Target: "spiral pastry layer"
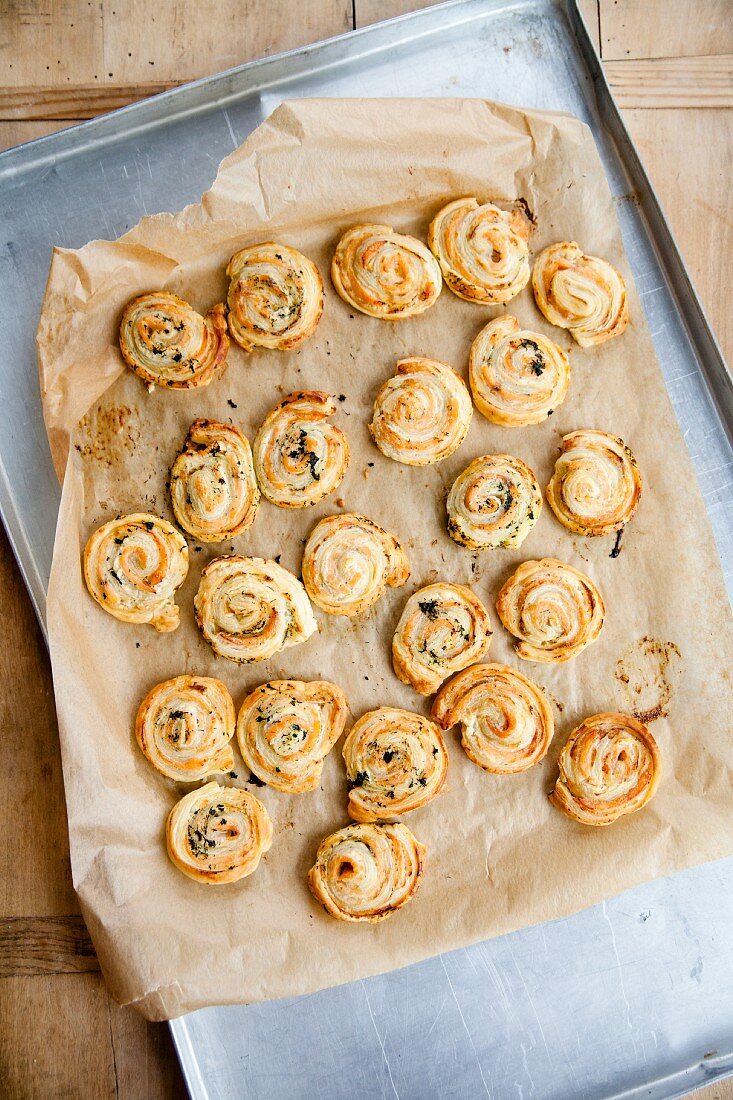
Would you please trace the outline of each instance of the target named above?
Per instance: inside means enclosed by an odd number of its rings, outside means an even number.
[[[547,499],[555,515],[564,526],[574,533],[587,536],[601,536],[620,530],[633,516],[639,503],[642,487],[641,479],[634,455],[621,439],[604,432],[595,430],[579,430],[563,437],[560,456],[557,460],[552,478],[546,489]]]
[[[601,595],[594,583],[585,575],[571,566],[552,558],[524,562],[502,587],[497,600],[497,612],[505,628],[520,640],[514,647],[518,655],[527,660],[546,663],[562,663],[576,656],[598,637],[604,621],[605,609]]]
[[[541,689],[515,669],[501,664],[477,664],[460,672],[441,688],[433,704],[432,717],[445,731],[460,722],[463,748],[470,759],[488,772],[506,774],[522,772],[539,762],[547,753],[554,731],[554,721],[550,705]]]
[[[148,384],[178,389],[187,389],[207,385],[224,365],[229,348],[224,307],[221,303],[215,306],[204,316],[196,312],[187,302],[173,294],[161,291],[138,296],[129,302],[123,314],[119,335],[120,350],[127,365]]]
[[[260,497],[254,472],[251,449],[248,440],[236,427],[215,420],[197,419],[191,424],[182,450],[172,466],[170,481],[171,502],[176,519],[181,527],[200,542],[217,542],[235,536],[250,526],[255,519]]]
[[[625,282],[620,273],[605,260],[583,254],[576,242],[561,242],[545,249],[536,259],[532,275],[532,285],[537,306],[550,323],[569,330],[576,342],[583,347],[593,346],[624,332],[628,323],[628,312]]]
[[[420,694],[427,695],[436,692],[445,679],[481,659],[489,649],[492,633],[488,612],[469,587],[445,582],[437,582],[418,590],[407,601],[393,638],[392,649],[394,670],[400,680],[411,685]]]
[[[412,466],[421,466],[438,462],[454,453],[463,441],[469,429],[472,413],[471,400],[465,384],[451,367],[436,360],[420,357],[411,357],[397,362],[397,373],[382,386],[375,401],[373,417],[369,429],[376,446],[389,458]]]
[[[448,533],[454,541],[473,550],[493,549],[520,546],[536,522],[542,508],[542,496],[534,473],[521,459],[507,455],[486,455],[476,458],[456,479],[447,497]]]
[[[403,823],[382,825],[372,824],[350,825],[325,838],[320,844],[314,865],[309,872],[308,879],[311,892],[331,916],[343,921],[380,922],[409,902],[415,895],[421,883],[426,850]]]
[[[285,648],[303,642],[318,629],[304,586],[289,571],[273,561],[254,557],[231,556],[212,560],[204,569],[194,604],[196,619],[201,632],[216,654],[230,660],[242,663],[264,660]]]
[[[448,754],[439,728],[431,721],[416,713],[389,707],[381,707],[363,715],[353,726],[344,744],[343,755],[351,788],[348,801],[348,813],[355,821],[364,822],[390,820],[427,804],[441,791],[447,774]]]
[[[455,200],[443,208],[432,221],[429,232],[429,246],[438,261],[446,283],[453,293],[465,300],[478,303],[505,303],[515,297],[528,283],[530,275],[528,242],[532,224],[521,205],[506,211],[491,203],[480,205],[475,197]]]
[[[242,705],[237,721],[237,737],[241,753],[248,768],[262,781],[279,790],[290,793],[300,793],[312,790],[318,786],[325,758],[341,735],[348,711],[345,695],[337,685],[324,681],[307,682],[288,680],[276,680],[262,685],[249,694]]]
[[[188,569],[188,548],[184,538],[170,523],[153,514],[136,513],[113,520],[103,525],[91,535],[86,545],[83,558],[84,577],[88,590],[97,603],[113,616],[121,621],[139,624],[149,623],[161,632],[173,631],[179,625],[180,611],[174,600],[174,594],[186,577]]]
[[[264,242],[241,249],[232,256],[226,271],[230,281],[227,299],[229,331],[233,339],[247,352],[259,347],[278,350],[290,350],[298,346],[315,332],[323,310],[323,286],[320,274],[314,263],[296,249],[273,242]]]
[[[405,551],[397,538],[363,515],[351,512],[325,517],[315,526],[306,543],[302,563],[303,584],[312,602],[329,614],[354,616],[368,609],[382,596],[387,586],[400,587],[409,579],[410,569]]]
[[[230,744],[235,728],[235,713],[233,701],[225,685],[217,679],[187,675],[182,675],[158,684],[146,696],[137,713],[135,731],[139,746],[150,763],[165,776],[180,782],[198,781],[215,772],[227,772],[234,767],[234,757]]]
[[[289,394],[270,412],[257,433],[254,446],[255,469],[262,493],[270,502],[281,507],[297,508],[311,506],[336,489],[342,480],[349,464],[350,452],[347,438],[341,430],[327,421],[336,412],[336,405],[329,394],[318,391],[306,391]]]
[[[184,796],[173,808],[167,820],[167,846],[170,859],[182,873],[197,881],[214,885],[234,882],[253,873],[256,869],[262,856],[271,846],[273,831],[271,820],[265,807],[253,794],[241,789],[212,782]]]
[[[654,796],[661,774],[661,757],[656,741],[646,726],[634,718],[620,713],[602,713],[587,718],[572,732],[559,757],[559,776],[550,798],[551,802],[570,818],[582,824],[598,826],[609,825],[621,816],[641,809]]]
[[[506,427],[519,427],[540,423],[564,401],[570,384],[570,365],[566,354],[551,340],[539,333],[523,329],[516,318],[507,314],[492,321],[482,329],[472,344],[469,363],[469,379],[474,401],[479,411],[491,422]]]
[[[421,314],[434,304],[442,288],[441,272],[437,262],[427,247],[416,238],[395,233],[390,226],[367,224],[355,226],[345,232],[338,243],[332,263],[331,274],[334,287],[345,302],[361,312],[379,319],[394,320]]]

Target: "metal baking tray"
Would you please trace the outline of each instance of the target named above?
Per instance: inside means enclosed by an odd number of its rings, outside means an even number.
[[[5,296],[0,318],[1,360],[0,511],[41,622],[59,498],[41,415],[34,349],[34,335],[53,243],[77,248],[93,237],[114,238],[148,213],[178,209],[199,197],[212,181],[218,164],[284,98],[299,96],[476,96],[573,113],[591,126],[617,205],[624,241],[670,395],[696,468],[729,586],[733,591],[733,385],[638,156],[618,114],[574,0],[456,0],[424,11],[232,70],[0,155],[0,279]],[[308,1098],[509,1098],[670,1098],[733,1072],[733,858],[639,887],[573,917],[527,929],[379,977],[302,998],[261,1005],[203,1009],[170,1024],[193,1100]]]

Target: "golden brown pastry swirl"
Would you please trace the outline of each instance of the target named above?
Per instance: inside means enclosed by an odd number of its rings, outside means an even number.
[[[477,664],[460,672],[441,688],[433,704],[432,716],[444,731],[460,722],[462,734],[462,745],[469,758],[480,767],[492,773],[507,774],[522,772],[539,762],[546,754],[554,732],[554,722],[551,709],[542,690],[515,669],[501,664]]]
[[[305,682],[290,680],[275,680],[262,685],[249,694],[242,705],[237,721],[237,737],[241,753],[248,768],[261,780],[276,789],[290,793],[300,793],[313,790],[318,786],[325,758],[342,734],[348,710],[345,696],[337,685],[324,681]]]
[[[421,466],[438,462],[454,453],[463,441],[469,429],[472,413],[470,396],[463,381],[451,367],[436,360],[420,357],[411,357],[397,362],[397,373],[382,386],[375,401],[373,417],[369,430],[377,446],[387,457],[409,465]]]
[[[131,300],[125,308],[120,327],[119,342],[121,352],[128,366],[147,383],[177,389],[186,389],[207,385],[225,363],[229,347],[223,304],[216,305],[203,317],[186,302],[173,294],[161,291],[144,294]]]
[[[355,513],[344,513],[323,518],[311,532],[304,549],[302,568],[303,583],[311,601],[329,614],[354,616],[368,609],[382,596],[387,586],[400,587],[410,576],[409,564],[404,550],[397,538],[366,517]]]
[[[536,259],[532,275],[532,285],[537,306],[549,322],[568,330],[581,347],[593,346],[624,332],[628,323],[628,312],[625,282],[622,276],[611,264],[597,257],[585,255],[575,242],[561,242],[546,248]]]
[[[179,870],[193,880],[212,885],[230,883],[252,874],[256,869],[262,856],[271,846],[273,832],[271,820],[265,807],[254,795],[241,789],[212,782],[184,796],[172,809],[167,822],[167,846],[170,859]]]
[[[108,612],[121,621],[139,624],[148,623],[161,632],[173,631],[179,625],[180,611],[174,600],[175,591],[183,582],[188,572],[188,548],[184,538],[170,523],[153,514],[136,513],[110,521],[93,533],[86,544],[83,561],[85,582],[92,597]]]
[[[416,713],[389,707],[381,707],[363,715],[353,726],[344,744],[343,755],[351,787],[348,803],[348,813],[355,821],[364,822],[390,820],[427,804],[442,790],[447,773],[448,755],[440,730],[433,722]]]
[[[254,557],[231,556],[212,560],[204,569],[194,605],[197,622],[205,639],[219,656],[242,663],[264,660],[285,648],[303,642],[318,629],[304,586],[289,571],[273,561]]]
[[[564,526],[573,532],[584,536],[601,536],[620,530],[633,516],[640,500],[642,485],[635,457],[622,440],[605,432],[587,429],[573,432],[563,437],[560,455],[556,462],[554,473],[546,491],[548,501],[555,515]]]
[[[171,470],[170,489],[173,511],[180,526],[200,542],[216,542],[233,537],[249,527],[255,519],[260,497],[255,477],[250,446],[245,436],[234,426],[213,420],[197,419],[191,424],[182,451],[176,459]]]
[[[476,458],[456,479],[447,497],[448,533],[454,541],[473,550],[520,546],[539,517],[542,505],[542,496],[534,473],[521,459],[508,455],[487,455]]]
[[[259,347],[278,350],[290,350],[298,346],[315,332],[323,310],[323,286],[320,274],[314,263],[296,249],[273,242],[263,242],[240,250],[232,256],[226,272],[230,279],[227,301],[229,330],[233,339],[247,352]]]
[[[325,838],[320,844],[314,865],[309,872],[308,881],[313,894],[331,916],[343,921],[382,921],[409,902],[415,895],[421,883],[426,850],[405,825],[398,823],[385,825],[369,824],[350,825]]]
[[[523,207],[517,204],[508,212],[489,202],[481,205],[475,197],[452,201],[436,215],[429,229],[429,247],[438,260],[447,285],[458,296],[468,301],[479,303],[504,303],[512,299],[527,285],[530,275],[528,242],[532,224]]]
[[[343,432],[327,421],[337,408],[330,394],[318,391],[305,391],[289,394],[270,412],[257,433],[254,446],[254,459],[257,478],[263,495],[272,503],[281,507],[298,508],[312,505],[333,491],[341,482],[348,466],[350,454],[348,442]]]
[[[509,579],[500,591],[497,601],[497,612],[505,628],[520,640],[514,645],[518,655],[527,660],[546,663],[560,663],[571,659],[596,640],[603,625],[605,610],[601,594],[591,579],[571,566],[552,558],[524,562]]]
[[[563,402],[567,394],[570,380],[570,365],[566,354],[551,340],[539,333],[521,328],[516,318],[507,314],[492,321],[482,329],[472,344],[469,363],[469,379],[474,401],[480,412],[491,422],[506,427],[519,427],[540,423]]]
[[[233,701],[225,685],[215,678],[182,675],[158,684],[150,691],[141,704],[136,717],[135,730],[137,741],[144,755],[157,770],[171,779],[181,782],[198,781],[215,772],[227,772],[234,767],[234,757],[230,744],[235,728],[235,713]]]
[[[619,713],[601,713],[585,719],[571,734],[560,754],[558,780],[550,798],[554,805],[572,819],[582,824],[598,826],[609,825],[621,816],[639,810],[653,797],[661,775],[661,757],[656,741],[647,727],[635,718]]]
[[[373,224],[355,225],[343,234],[336,248],[331,269],[332,280],[335,288],[345,302],[361,312],[379,319],[394,320],[421,314],[435,303],[442,287],[441,270],[428,248],[416,238],[396,233],[388,226]]]
[[[488,612],[469,587],[445,582],[437,582],[424,587],[413,594],[407,601],[393,638],[392,649],[394,669],[397,677],[424,696],[435,692],[446,678],[482,658],[488,650],[492,634]]]

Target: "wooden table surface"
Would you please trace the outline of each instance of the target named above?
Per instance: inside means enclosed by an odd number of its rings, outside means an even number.
[[[5,842],[0,848],[0,1097],[151,1100],[186,1094],[166,1025],[148,1024],[132,1010],[121,1008],[107,996],[72,887],[62,778],[50,670],[45,647],[4,533],[0,530],[0,614],[5,640],[0,650],[0,676],[5,687],[0,705],[4,760],[0,782],[0,821]],[[153,0],[0,0],[0,149],[35,138],[178,83],[426,5],[417,0]],[[733,0],[582,0],[582,7],[628,125],[675,232],[695,284],[729,361],[733,361],[733,316],[727,262],[733,251],[733,190],[729,177],[733,146]],[[733,1087],[724,1082],[697,1093],[709,1100],[732,1100]]]

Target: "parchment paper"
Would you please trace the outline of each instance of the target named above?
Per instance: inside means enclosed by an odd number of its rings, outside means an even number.
[[[472,100],[322,100],[285,103],[222,165],[212,191],[180,214],[149,217],[119,240],[55,251],[38,337],[46,420],[63,491],[48,604],[48,623],[61,736],[74,882],[110,989],[151,1018],[167,1018],[210,1003],[246,1002],[304,993],[396,967],[531,923],[565,915],[646,879],[733,853],[731,634],[728,604],[704,506],[662,379],[623,251],[612,199],[589,130],[575,119]],[[307,891],[306,874],[322,836],[347,823],[345,776],[339,745],[327,760],[320,790],[295,797],[257,788],[275,823],[274,845],[252,878],[216,889],[186,880],[168,861],[163,838],[166,814],[185,790],[156,773],[135,746],[132,723],[139,701],[155,682],[188,671],[221,677],[239,704],[250,689],[271,677],[332,678],[346,690],[353,717],[381,703],[427,712],[430,703],[396,680],[391,667],[390,637],[408,594],[437,577],[472,585],[491,611],[496,631],[489,658],[518,666],[545,688],[555,707],[556,735],[546,761],[519,777],[491,777],[470,763],[451,732],[448,787],[433,803],[404,820],[429,850],[424,884],[413,904],[380,926],[344,925],[326,916]],[[435,307],[419,318],[389,324],[357,314],[337,298],[328,278],[330,257],[341,231],[357,221],[377,220],[426,239],[429,220],[446,201],[465,194],[501,200],[524,196],[539,220],[531,250],[567,238],[620,267],[629,285],[631,324],[625,336],[585,352],[539,316],[528,287],[508,308],[526,324],[550,335],[571,353],[570,397],[545,424],[515,431],[492,426],[476,412],[466,441],[452,458],[423,470],[388,461],[370,443],[367,430],[374,395],[401,355],[422,354],[448,361],[466,377],[469,346],[477,331],[502,309],[462,303],[445,288]],[[190,575],[178,594],[182,626],[167,636],[116,621],[92,602],[83,585],[79,556],[90,531],[119,512],[150,510],[172,519],[165,489],[166,474],[195,416],[230,418],[250,436],[282,394],[304,386],[343,395],[336,418],[351,440],[352,463],[340,490],[314,508],[289,512],[264,503],[252,529],[221,548],[191,546]],[[358,621],[318,614],[320,633],[266,663],[240,667],[215,657],[195,628],[191,604],[205,562],[224,552],[275,556],[298,574],[303,541],[319,517],[338,510],[336,500],[375,519],[407,542],[413,577]],[[177,292],[202,311],[226,297],[225,263],[235,249],[266,238],[298,246],[320,266],[326,289],[325,315],[314,337],[295,353],[231,351],[226,374],[203,391],[150,393],[123,365],[116,343],[121,309],[132,295],[159,288]],[[646,491],[616,559],[610,557],[613,539],[577,539],[558,524],[547,506],[521,549],[473,554],[451,542],[445,531],[444,495],[457,473],[479,453],[508,451],[528,461],[546,486],[562,433],[589,426],[621,435],[636,452]],[[610,708],[646,715],[661,746],[666,769],[658,794],[644,811],[602,830],[573,824],[548,804],[559,749],[580,718]],[[599,641],[570,663],[555,668],[518,661],[492,607],[499,588],[520,561],[552,554],[590,573],[605,597],[608,617]],[[249,775],[238,758],[236,783]]]

